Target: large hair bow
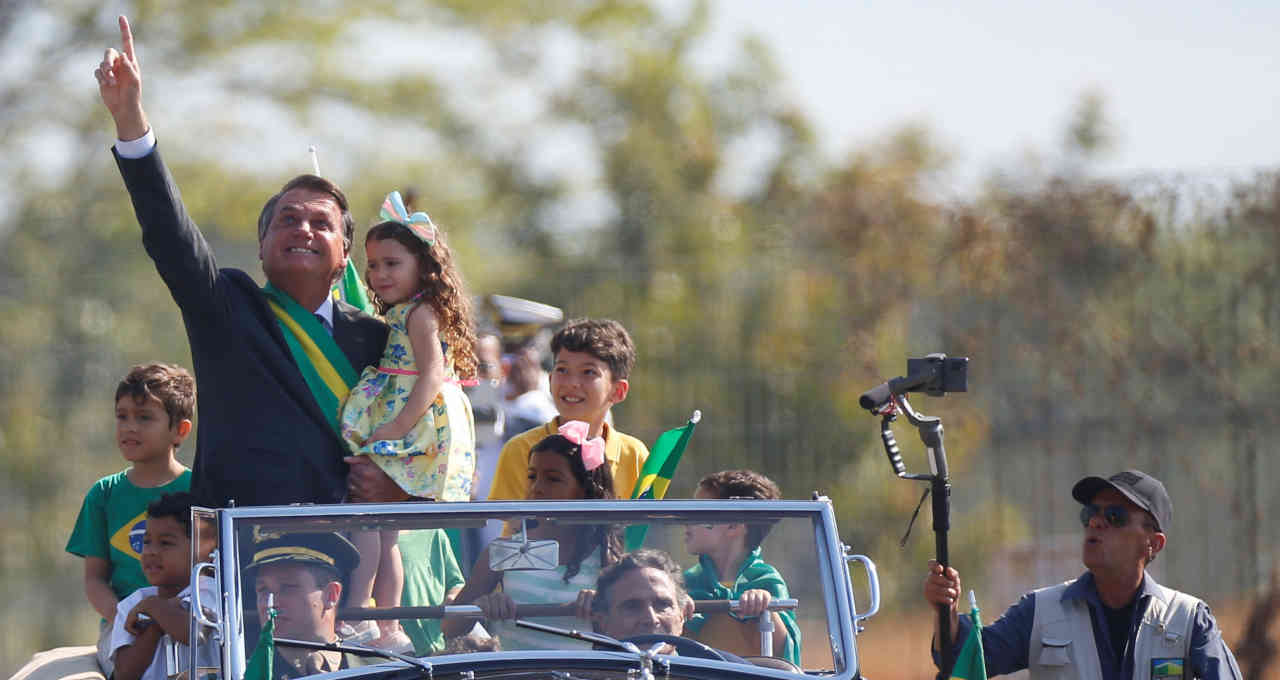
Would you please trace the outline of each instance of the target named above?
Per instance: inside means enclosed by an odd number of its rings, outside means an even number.
[[[588,439],[589,425],[585,422],[576,420],[567,422],[558,428],[558,433],[573,443],[579,446],[584,466],[587,471],[593,470],[604,462],[604,454],[605,442],[601,437],[597,437]]]
[[[437,234],[436,228],[428,215],[424,212],[415,212],[410,215],[398,191],[392,191],[385,198],[379,213],[381,218],[388,221],[393,221],[404,225],[418,238],[429,246],[434,245]]]

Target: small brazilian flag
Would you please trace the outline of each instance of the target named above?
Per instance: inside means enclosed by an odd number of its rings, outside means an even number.
[[[952,667],[951,680],[986,680],[987,676],[981,636],[982,626],[980,618],[980,611],[976,603],[976,597],[971,589],[969,596],[971,607],[970,615],[972,624],[968,635]]]
[[[631,499],[660,499],[664,498],[677,466],[696,426],[701,418],[701,411],[695,411],[686,425],[664,432],[655,443],[642,469],[631,495]],[[647,531],[647,525],[633,525],[626,529],[626,550],[631,551],[637,549],[642,545]]]
[[[348,258],[346,267],[342,275],[334,284],[331,291],[333,299],[342,301],[370,315],[376,315],[376,310],[370,299],[364,284],[352,260]]]
[[[273,675],[273,666],[275,654],[274,645],[274,622],[278,611],[274,607],[268,606],[268,622],[263,626],[255,649],[246,666],[244,680],[271,680]]]

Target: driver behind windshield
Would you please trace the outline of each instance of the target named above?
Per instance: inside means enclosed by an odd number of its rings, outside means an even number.
[[[653,634],[675,636],[683,635],[686,622],[694,613],[694,603],[685,591],[680,567],[667,553],[654,549],[641,549],[625,555],[616,563],[601,573],[591,605],[591,617],[594,630],[619,640],[637,636]]]
[[[359,561],[359,553],[351,542],[336,532],[296,533],[265,537],[254,545],[253,561],[243,571],[254,583],[259,623],[266,625],[268,596],[274,595],[275,621],[274,637],[326,643],[341,641],[335,631],[336,617],[343,590],[343,581]],[[334,651],[323,651],[276,645],[272,680],[285,680],[363,665],[357,657]]]
[[[554,569],[492,570],[489,559],[493,544],[483,550],[454,604],[474,604],[481,608],[490,628],[487,632],[498,636],[504,649],[562,649],[568,647],[585,646],[561,637],[518,627],[506,622],[518,615],[518,606],[530,604],[575,604],[577,617],[540,617],[539,623],[568,628],[582,628],[581,621],[589,618],[591,594],[602,569],[616,562],[623,549],[617,531],[601,525],[569,525],[530,521],[527,540],[553,540],[557,542],[559,563]],[[542,439],[531,451],[528,464],[529,500],[613,499],[613,476],[605,463],[602,439],[588,439],[588,425],[580,421],[570,421],[559,428],[560,433]],[[473,625],[470,619],[446,618],[442,624],[447,637],[467,634]],[[517,533],[505,541],[522,541],[525,537]]]

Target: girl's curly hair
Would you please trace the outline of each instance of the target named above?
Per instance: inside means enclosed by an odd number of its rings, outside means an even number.
[[[583,499],[614,499],[613,478],[608,463],[602,464],[590,471],[586,470],[581,453],[581,447],[562,435],[556,434],[542,439],[530,450],[530,455],[541,452],[556,453],[566,458],[571,472],[584,491]],[[586,534],[580,535],[575,547],[575,551],[566,565],[566,571],[563,579],[566,583],[579,572],[581,563],[596,549],[600,550],[602,569],[616,562],[623,553],[621,536],[615,528],[602,525],[591,525],[581,530]]]
[[[455,371],[461,379],[475,378],[477,361],[475,351],[476,339],[473,322],[471,301],[465,290],[462,278],[441,231],[437,230],[434,244],[429,246],[417,237],[404,224],[386,220],[370,228],[366,236],[366,244],[371,240],[395,240],[405,247],[417,260],[422,273],[421,298],[432,307],[438,321],[441,340],[447,343],[452,352]],[[380,313],[385,313],[390,306],[370,290]]]

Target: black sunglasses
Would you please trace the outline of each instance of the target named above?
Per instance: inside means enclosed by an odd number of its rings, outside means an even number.
[[[1128,523],[1130,516],[1130,512],[1126,507],[1119,505],[1100,506],[1095,504],[1087,504],[1082,507],[1080,514],[1080,519],[1083,525],[1088,526],[1094,516],[1101,513],[1104,519],[1109,526],[1116,528],[1124,527]]]

